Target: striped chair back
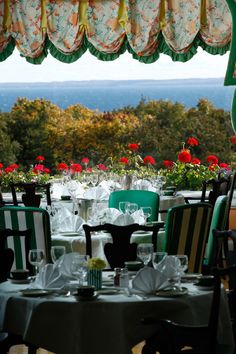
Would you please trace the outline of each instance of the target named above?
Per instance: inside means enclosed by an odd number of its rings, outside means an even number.
[[[15,230],[21,230],[32,229],[32,235],[30,245],[31,249],[39,248],[44,250],[46,258],[46,262],[50,261],[51,236],[50,229],[49,215],[47,211],[40,208],[28,207],[7,206],[0,208],[0,229],[3,230],[8,228]],[[26,268],[26,257],[29,257],[25,253],[25,244],[23,238],[18,238],[8,237],[6,247],[13,249],[15,255],[14,262],[12,267],[17,269],[22,268]]]
[[[152,208],[152,214],[149,218],[148,220],[151,221],[158,221],[159,203],[159,195],[156,193],[151,191],[141,190],[121,190],[119,191],[115,191],[110,194],[109,201],[109,208],[114,208],[119,209],[119,202],[125,201],[138,204],[139,208],[147,206]]]
[[[215,255],[214,254],[214,250],[215,244],[214,246],[213,230],[216,229],[220,231],[226,230],[227,221],[228,219],[229,207],[229,197],[224,195],[218,197],[214,206],[211,224],[210,226],[209,235],[207,243],[204,262],[204,266],[209,268],[209,272],[211,270],[210,269],[213,264]],[[208,272],[207,268],[204,272]]]
[[[188,255],[189,260],[189,264],[188,268],[189,272],[201,272],[202,264],[204,256],[205,248],[209,233],[209,231],[212,215],[212,206],[207,203],[194,203],[192,204],[188,204],[175,206],[168,210],[166,223],[164,251],[166,251],[169,255],[184,254]]]

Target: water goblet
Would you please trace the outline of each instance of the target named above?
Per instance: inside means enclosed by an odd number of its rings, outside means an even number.
[[[51,249],[51,256],[53,263],[56,263],[64,254],[65,256],[66,250],[65,246],[52,246]],[[61,263],[60,261],[58,264],[58,266],[60,262]]]
[[[146,207],[141,207],[141,209],[143,213],[145,220],[145,225],[148,221],[148,219],[152,214],[152,208],[150,207],[148,207],[144,206]]]
[[[154,252],[152,256],[152,262],[154,269],[158,269],[158,266],[163,259],[167,256],[167,252]]]
[[[146,267],[152,258],[153,250],[153,244],[151,243],[139,243],[137,247],[137,255],[139,259],[143,261],[144,265]]]
[[[181,277],[188,268],[188,256],[186,255],[179,255],[175,256],[177,257],[179,261],[178,276],[178,288],[181,289]]]
[[[126,213],[131,215],[132,214],[136,211],[138,210],[138,204],[134,203],[126,203],[125,207],[125,211]]]
[[[89,256],[85,255],[75,255],[71,263],[71,274],[77,279],[80,286],[83,285],[85,280],[87,276],[88,268],[87,270]]]
[[[129,202],[127,201],[120,201],[119,204],[119,211],[123,213],[126,213],[127,204],[129,204]]]
[[[44,250],[40,249],[33,249],[29,251],[28,257],[29,263],[35,267],[35,274],[37,275],[39,271],[39,268],[43,263],[45,257],[44,252]]]

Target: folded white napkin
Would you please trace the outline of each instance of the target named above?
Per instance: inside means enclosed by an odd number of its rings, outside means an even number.
[[[72,253],[67,253],[58,259],[55,263],[55,267],[59,267],[61,275],[70,280],[71,279],[75,279],[71,274],[71,265],[74,258],[75,257],[79,255],[79,253],[77,252],[70,252]]]
[[[177,276],[180,262],[176,257],[172,256],[166,256],[163,260],[158,268],[159,269],[155,269],[150,267],[145,267],[140,270],[132,281],[132,287],[131,291],[136,292],[141,292],[147,294],[154,294],[156,291],[164,289],[170,286],[169,279]]]
[[[113,220],[113,224],[121,226],[129,225],[134,223],[134,221],[133,217],[129,214],[121,214],[119,215]]]
[[[74,180],[71,180],[66,183],[66,187],[68,191],[72,198],[76,198],[83,197],[85,190],[82,184],[78,181]]]
[[[63,190],[64,187],[62,183],[56,183],[56,182],[52,184],[51,189],[51,198],[54,199],[60,199],[62,194]]]
[[[100,182],[99,185],[100,186],[103,188],[109,193],[112,191],[119,190],[121,189],[121,186],[119,182],[111,180],[104,180]]]
[[[118,216],[122,214],[118,209],[114,208],[103,208],[105,209],[98,210],[98,217],[100,221],[103,225],[105,223],[109,223],[113,224],[114,222],[114,220],[116,220]]]
[[[84,193],[84,198],[88,199],[101,200],[108,200],[109,196],[109,192],[102,187],[100,186],[96,187],[93,187],[89,189],[89,190]]]
[[[62,274],[61,274],[59,265],[54,264],[46,264],[46,265],[42,267],[36,277],[35,282],[31,283],[30,288],[39,289],[59,289],[63,287],[68,281],[69,283],[69,279]]]
[[[79,232],[83,230],[83,225],[84,221],[77,213],[76,215],[71,211],[62,205],[55,214],[55,215],[51,217],[51,224],[52,230],[54,230],[57,232]]]
[[[140,209],[131,214],[132,218],[133,218],[134,222],[140,225],[144,225],[146,220],[145,219],[144,215],[143,210]]]
[[[147,180],[143,179],[140,179],[136,181],[133,184],[133,189],[142,190],[155,191],[157,190],[153,187],[151,182]]]

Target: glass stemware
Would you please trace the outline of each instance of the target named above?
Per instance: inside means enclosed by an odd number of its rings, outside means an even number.
[[[39,271],[39,268],[43,263],[45,257],[44,252],[44,250],[40,249],[33,249],[29,251],[28,257],[29,263],[35,267],[35,274],[37,275]]]
[[[120,201],[119,204],[119,211],[123,213],[126,213],[126,205],[130,203],[127,201]]]
[[[150,207],[141,207],[141,209],[143,213],[145,220],[145,225],[148,221],[148,219],[152,214],[152,208]]]
[[[126,203],[125,207],[125,211],[126,213],[131,215],[132,214],[136,211],[138,210],[138,204],[134,203]]]
[[[188,256],[186,255],[179,255],[175,256],[177,257],[179,261],[178,278],[178,288],[181,288],[181,277],[188,268]]]
[[[154,269],[158,269],[158,266],[163,259],[167,256],[167,252],[154,252],[152,255],[152,262]]]
[[[65,246],[52,246],[51,249],[51,256],[53,263],[55,263],[59,260],[57,259],[60,259],[64,254],[65,256],[66,250]]]
[[[75,255],[71,263],[71,273],[74,277],[78,279],[78,282],[80,286],[84,284],[84,282],[86,279],[88,270],[87,265],[88,267],[88,262],[89,256],[85,255]]]
[[[139,243],[137,247],[137,255],[139,259],[143,261],[144,265],[146,267],[152,258],[153,250],[153,244],[151,243]]]

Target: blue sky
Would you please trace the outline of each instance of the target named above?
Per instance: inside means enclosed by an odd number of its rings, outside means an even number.
[[[165,80],[166,79],[193,78],[205,78],[224,77],[226,70],[228,59],[228,53],[223,56],[215,55],[217,56],[210,55],[199,48],[197,54],[189,61],[185,63],[173,62],[167,55],[161,54],[160,58],[155,63],[149,64],[139,63],[136,59],[135,61],[129,53],[122,54],[119,59],[111,62],[104,62],[100,61],[87,52],[73,64],[66,64],[58,61],[49,55],[41,65],[33,65],[26,62],[24,58],[20,57],[19,53],[16,48],[14,52],[6,61],[0,63],[0,82],[44,82],[74,80],[124,80],[147,79]]]

